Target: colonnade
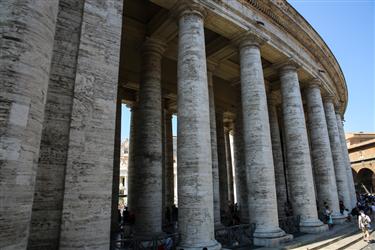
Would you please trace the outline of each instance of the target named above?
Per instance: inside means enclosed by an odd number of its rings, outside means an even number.
[[[275,96],[277,90],[267,91],[263,75],[260,46],[263,41],[257,34],[247,33],[233,43],[239,47],[241,77],[236,117],[233,128],[237,199],[242,223],[255,223],[254,242],[258,245],[274,245],[293,238],[278,227],[279,219],[286,216],[285,208],[290,203],[293,209],[293,214],[300,216],[300,228],[302,232],[311,233],[322,232],[328,229],[318,218],[318,207],[321,212],[326,204],[332,209],[335,223],[342,223],[345,219],[339,210],[339,200],[343,200],[348,208],[353,206],[351,193],[339,131],[333,100],[322,93],[323,88],[320,80],[312,78],[302,90],[298,77],[298,65],[292,61],[288,61],[278,66],[280,85],[280,98]],[[182,240],[179,246],[184,249],[197,249],[203,247],[213,249],[220,248],[214,237],[214,228],[221,226],[220,215],[233,199],[233,176],[230,156],[229,130],[224,125],[223,111],[215,105],[213,75],[215,71],[215,65],[206,62],[203,25],[205,12],[199,5],[181,5],[178,14],[179,19],[178,88],[178,135],[177,139],[179,228]],[[162,151],[148,155],[159,162],[156,169],[152,168],[151,160],[141,161],[134,168],[142,168],[142,174],[129,177],[143,183],[137,187],[152,192],[153,197],[142,197],[138,195],[141,190],[130,188],[129,198],[137,194],[137,200],[143,204],[149,204],[144,199],[152,199],[153,204],[147,208],[155,208],[159,197],[155,192],[160,192],[161,168],[160,162]],[[149,72],[155,72],[153,79],[156,93],[143,101],[153,103],[161,103],[160,74],[160,60],[157,60]],[[135,211],[142,215],[142,225],[138,224],[140,229],[148,225],[158,224],[152,234],[161,233],[160,219],[155,220],[155,213],[144,212],[141,207],[135,207]],[[153,131],[160,131],[161,109],[157,111],[157,115],[152,117]],[[148,147],[144,139],[137,137],[140,152]],[[161,147],[160,133],[155,133],[153,146]],[[149,136],[153,135],[140,124],[136,126]],[[159,105],[150,105],[148,109],[159,109]],[[140,87],[139,95],[143,96],[144,86]],[[147,113],[142,113],[142,121],[146,120]],[[304,108],[302,92],[305,95],[306,104]],[[285,176],[285,161],[288,169],[286,179]],[[148,176],[155,178],[153,181],[147,180]],[[133,207],[132,202],[137,203],[130,199],[129,206]],[[282,155],[284,146],[286,155]],[[151,60],[145,56],[143,60]],[[282,124],[278,124],[281,116]],[[282,141],[281,130],[284,134]]]
[[[100,249],[108,247],[110,214],[113,173],[113,139],[115,135],[116,107],[117,80],[121,29],[121,12],[112,5],[96,5],[95,1],[85,1],[84,15],[75,24],[81,30],[79,42],[69,44],[75,54],[67,64],[73,68],[69,83],[69,91],[48,81],[49,71],[46,66],[52,62],[59,62],[58,58],[52,59],[52,49],[58,52],[68,45],[53,42],[53,29],[64,35],[64,29],[72,28],[59,19],[57,29],[55,25],[58,1],[53,1],[39,9],[24,5],[33,13],[43,13],[51,19],[46,27],[42,27],[37,15],[26,16],[36,30],[47,29],[44,42],[31,35],[24,37],[36,49],[35,54],[42,60],[34,66],[23,65],[30,74],[26,82],[16,66],[8,77],[9,85],[16,86],[32,84],[33,88],[7,88],[5,97],[12,105],[4,109],[9,119],[1,140],[5,154],[1,159],[1,201],[13,200],[11,208],[7,203],[1,207],[2,223],[0,233],[0,246],[14,249],[37,248],[44,235],[37,223],[43,219],[38,211],[52,210],[54,215],[53,248],[78,249],[84,246]],[[264,41],[258,33],[246,32],[232,42],[238,49],[240,60],[240,86],[233,129],[234,163],[236,189],[241,221],[255,224],[254,241],[255,245],[272,246],[293,238],[279,227],[279,219],[286,215],[284,208],[290,202],[295,216],[300,216],[300,228],[302,232],[313,233],[325,231],[327,227],[318,219],[318,211],[326,202],[333,211],[335,223],[341,223],[344,219],[339,212],[339,199],[350,209],[355,203],[354,188],[342,124],[342,118],[332,97],[326,95],[321,80],[313,79],[302,89],[298,76],[298,64],[290,60],[276,66],[279,76],[279,90],[266,88],[263,71],[260,46]],[[230,153],[229,132],[225,127],[222,109],[215,105],[213,76],[216,68],[206,62],[204,27],[206,12],[201,5],[183,2],[174,11],[178,24],[177,91],[178,137],[177,149],[178,175],[178,228],[180,235],[179,249],[221,249],[220,244],[215,240],[214,229],[221,226],[221,213],[228,203],[234,201],[233,180]],[[171,113],[163,108],[161,84],[161,64],[166,43],[151,36],[145,40],[142,49],[141,77],[137,104],[132,107],[129,153],[129,209],[136,214],[135,235],[149,237],[162,235],[163,206],[170,206],[173,201],[173,187],[171,178],[172,148]],[[60,202],[57,207],[43,203],[43,197],[38,196],[49,183],[42,184],[44,171],[51,176],[51,170],[38,163],[39,147],[50,162],[57,160],[48,155],[49,143],[55,132],[62,141],[63,160],[59,187],[53,187]],[[67,105],[69,121],[57,132],[45,128],[49,126],[56,127],[62,124],[50,109],[46,109],[45,125],[43,121],[45,107],[54,103],[54,92],[68,91],[61,103]],[[96,8],[105,8],[99,17],[104,20],[94,32],[89,27],[97,25],[97,15],[89,11]],[[51,68],[58,78],[64,65],[54,63]],[[108,53],[104,56],[95,44],[102,43]],[[7,66],[13,67],[17,60],[6,59]],[[52,86],[45,105],[47,85]],[[35,56],[27,56],[21,60],[32,61]],[[110,19],[106,19],[106,12],[114,13]],[[304,108],[301,89],[306,95]],[[20,54],[23,46],[15,48]],[[277,90],[281,97],[274,97]],[[43,49],[37,46],[42,42]]]

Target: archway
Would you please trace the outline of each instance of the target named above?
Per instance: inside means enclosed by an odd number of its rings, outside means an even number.
[[[355,176],[354,174],[354,178],[356,186],[356,191],[360,193],[363,193],[367,191],[371,192],[371,193],[375,191],[375,176],[372,170],[371,170],[367,168],[362,168]]]

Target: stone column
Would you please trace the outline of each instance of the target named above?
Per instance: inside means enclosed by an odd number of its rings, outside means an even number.
[[[220,206],[222,216],[229,210],[228,204],[229,199],[228,192],[228,178],[226,154],[225,145],[224,129],[223,116],[223,111],[218,111],[216,108],[216,124],[217,146],[218,161],[219,181],[220,204]]]
[[[177,7],[179,22],[178,61],[177,65],[178,73],[178,144],[177,148],[178,166],[178,194],[180,243],[177,249],[196,250],[204,248],[210,249],[221,249],[221,245],[215,240],[214,231],[213,198],[212,168],[211,153],[210,124],[209,98],[208,89],[204,31],[204,9],[200,6],[187,1],[181,1]]]
[[[228,188],[228,201],[231,203],[229,204],[234,204],[234,189],[233,178],[232,159],[231,153],[230,136],[230,132],[229,128],[226,127],[224,130],[225,149],[226,155],[227,178]]]
[[[0,48],[0,155],[0,249],[26,249],[28,239],[39,153],[48,84],[54,39],[56,19],[59,1],[55,0],[47,1],[32,1],[0,1],[0,8],[1,37]]]
[[[301,232],[314,233],[327,230],[327,226],[322,223],[318,218],[316,203],[310,154],[304,113],[297,72],[296,67],[292,65],[285,65],[280,70],[280,74],[282,101],[284,121],[285,137],[285,142],[287,151],[288,171],[289,178],[288,178],[291,195],[291,200],[293,208],[294,214],[301,217],[300,226]]]
[[[340,214],[339,204],[334,167],[333,163],[329,137],[320,88],[320,81],[316,79],[309,83],[309,85],[306,89],[306,97],[308,122],[308,126],[310,133],[311,153],[315,184],[317,192],[317,198],[320,210],[319,212],[323,212],[324,208],[324,202],[327,202],[328,205],[333,212],[333,220],[335,224],[340,224],[344,222],[346,218]]]
[[[350,209],[354,208],[356,205],[357,201],[354,183],[351,165],[347,147],[344,129],[343,126],[343,121],[340,113],[336,111],[336,115],[337,123],[340,139],[343,155],[343,159],[344,163],[346,166],[347,175],[348,179],[347,183],[351,199],[351,204],[346,206]]]
[[[63,201],[65,173],[69,143],[70,124],[74,94],[75,75],[76,71],[82,20],[83,1],[76,1],[73,5],[71,0],[59,0],[59,9],[56,22],[56,28],[48,87],[46,98],[45,111],[36,180],[34,193],[33,208],[31,219],[30,232],[28,246],[28,250],[51,249],[58,249]]]
[[[145,236],[154,236],[162,233],[162,122],[161,83],[161,60],[165,45],[159,41],[149,38],[144,42],[143,49],[142,73],[139,92],[139,96],[136,125],[137,133],[135,134],[134,155],[134,166],[132,176],[132,190],[133,194],[132,203],[132,209],[135,216],[135,222],[134,226],[135,234]]]
[[[351,205],[351,200],[349,191],[349,187],[347,184],[347,177],[346,166],[344,161],[340,139],[340,136],[337,124],[337,121],[334,107],[333,98],[329,96],[324,99],[324,107],[329,136],[332,155],[334,165],[338,195],[339,200],[343,201],[345,206]]]
[[[233,144],[234,148],[233,153],[234,151],[234,161],[236,176],[236,183],[237,201],[240,214],[240,219],[241,223],[249,223],[248,195],[247,185],[247,171],[246,167],[244,150],[243,133],[242,107],[240,94],[240,90],[239,95],[237,103],[237,107],[236,118],[234,126],[233,136],[234,142]]]
[[[112,192],[112,198],[111,221],[111,234],[119,229],[118,223],[119,223],[118,209],[119,197],[120,172],[120,168],[121,144],[121,128],[122,106],[122,102],[120,88],[118,91],[116,106],[116,120],[115,125],[114,148],[113,169]]]
[[[258,39],[252,35],[246,35],[240,42],[239,46],[240,50],[240,69],[242,101],[243,117],[243,125],[246,167],[248,170],[248,205],[251,212],[250,217],[250,223],[256,223],[254,235],[254,244],[262,246],[271,246],[279,244],[281,242],[292,238],[292,235],[286,235],[284,231],[279,228],[275,182],[274,165],[272,155],[272,147],[269,123],[266,92],[265,87]]]
[[[134,205],[135,200],[137,196],[137,192],[135,186],[137,181],[136,178],[136,171],[134,162],[135,158],[135,140],[137,129],[135,123],[137,119],[137,104],[134,104],[131,108],[130,124],[129,137],[128,163],[128,188],[127,205],[130,212],[133,212],[135,208]]]
[[[212,170],[213,193],[214,211],[214,221],[215,227],[221,226],[220,205],[219,177],[218,162],[217,140],[216,127],[216,123],[215,102],[214,98],[213,79],[213,72],[212,74],[213,67],[209,65],[207,74],[208,80],[209,101],[210,115],[210,124],[211,146]]]
[[[166,109],[165,110],[164,114],[165,138],[164,152],[165,158],[165,206],[170,208],[171,210],[171,207],[174,203],[174,184],[173,161],[173,142],[172,119],[172,113]]]
[[[285,208],[287,205],[287,192],[285,176],[284,165],[280,133],[277,110],[277,98],[274,92],[271,92],[268,96],[268,107],[270,128],[271,134],[272,148],[274,167],[275,171],[276,193],[277,198],[278,214],[280,218],[284,217],[286,216],[285,212]]]
[[[110,241],[111,203],[113,172],[114,142],[116,114],[116,107],[122,23],[122,1],[116,0],[106,0],[104,5],[102,0],[86,0],[83,7],[82,22],[80,33],[80,42],[77,60],[73,103],[69,139],[69,145],[66,168],[65,187],[59,249],[103,249],[108,248]]]

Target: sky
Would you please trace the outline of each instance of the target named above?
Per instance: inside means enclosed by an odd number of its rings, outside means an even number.
[[[288,2],[307,20],[320,35],[334,54],[343,71],[346,81],[349,95],[347,108],[344,116],[345,120],[344,128],[346,132],[375,132],[375,35],[375,0],[289,0]]]
[[[375,0],[289,0],[288,2],[305,18],[320,35],[334,54],[343,71],[347,84],[349,97],[348,104],[345,114],[345,132],[375,132]],[[122,140],[129,137],[130,111],[123,104],[122,113],[122,131],[121,136]],[[176,134],[176,117],[173,117],[173,133]]]

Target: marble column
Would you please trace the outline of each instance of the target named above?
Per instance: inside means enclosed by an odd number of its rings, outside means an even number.
[[[119,229],[119,216],[118,211],[119,195],[120,173],[120,167],[121,161],[120,163],[121,149],[121,131],[122,109],[122,102],[120,89],[119,87],[118,92],[116,106],[116,120],[115,125],[114,148],[113,169],[112,192],[112,198],[111,221],[111,233],[117,232]]]
[[[216,127],[217,143],[218,161],[219,183],[220,202],[221,216],[228,212],[229,207],[228,204],[229,199],[228,186],[228,178],[226,154],[225,145],[224,128],[223,115],[223,111],[216,109]]]
[[[340,139],[341,147],[342,147],[343,157],[344,164],[346,165],[347,177],[348,178],[347,183],[351,199],[351,204],[345,206],[350,209],[355,208],[357,201],[355,189],[352,171],[350,160],[347,147],[344,129],[343,126],[343,121],[340,113],[336,112],[337,125],[338,127]]]
[[[282,150],[281,139],[277,110],[277,98],[274,92],[271,92],[268,96],[268,107],[270,127],[271,134],[272,148],[273,158],[275,173],[276,190],[278,213],[279,217],[281,218],[286,216],[285,211],[287,204],[287,192],[285,175],[284,166],[284,162]]]
[[[45,113],[43,123],[43,129],[41,141],[34,194],[33,207],[30,226],[30,232],[28,246],[28,250],[50,249],[58,249],[63,201],[65,173],[69,143],[70,125],[74,95],[74,90],[77,62],[77,57],[79,49],[80,33],[82,22],[83,1],[59,0],[59,9],[56,22],[56,27],[48,88],[46,95]]]
[[[177,144],[178,170],[178,198],[180,243],[177,249],[192,250],[199,250],[206,248],[210,250],[221,249],[221,245],[215,240],[214,231],[213,195],[210,126],[210,115],[205,48],[204,27],[204,21],[205,11],[201,6],[187,1],[181,1],[177,8],[179,29],[178,40],[177,84],[178,100],[178,140]]]
[[[291,194],[291,198],[294,214],[300,216],[300,232],[313,233],[321,232],[327,230],[327,226],[322,223],[318,218],[316,203],[311,162],[310,153],[302,101],[297,71],[295,66],[288,64],[280,68],[280,76],[284,124],[288,166],[289,184]]]
[[[141,68],[142,71],[140,83],[137,117],[135,124],[137,131],[135,135],[134,152],[134,165],[131,182],[133,186],[131,191],[133,192],[132,205],[132,209],[135,216],[135,222],[134,226],[135,234],[148,237],[158,235],[162,232],[162,139],[162,110],[161,87],[161,65],[162,55],[165,45],[161,42],[148,37],[143,45],[143,52]]]
[[[232,158],[231,153],[230,136],[230,132],[229,128],[225,127],[224,132],[225,149],[226,155],[227,178],[228,188],[228,201],[231,203],[229,204],[234,204],[234,190],[233,177]]]
[[[134,203],[137,196],[137,192],[135,186],[137,181],[136,178],[136,171],[134,162],[135,160],[135,139],[137,130],[136,126],[137,114],[137,105],[138,104],[134,103],[130,110],[131,111],[130,120],[129,138],[128,161],[128,182],[127,205],[130,212],[133,212],[135,208]]]
[[[321,84],[318,79],[315,79],[310,82],[306,89],[306,102],[308,122],[308,126],[310,133],[311,153],[316,191],[317,191],[317,198],[320,210],[319,212],[323,212],[325,208],[323,202],[327,202],[328,206],[333,212],[333,220],[335,224],[341,224],[347,219],[340,214],[340,213],[335,174],[327,126],[320,88]]]
[[[171,210],[171,207],[174,203],[174,184],[173,161],[173,143],[172,120],[172,113],[167,109],[165,109],[164,116],[165,136],[164,153],[165,175],[165,206],[170,208]]]
[[[338,195],[339,200],[343,201],[345,206],[351,205],[351,200],[349,191],[349,187],[347,184],[347,177],[346,166],[344,161],[340,139],[340,134],[338,129],[336,116],[334,107],[334,103],[333,97],[328,97],[324,98],[324,107],[329,136],[332,155],[334,165]]]
[[[57,13],[59,1],[55,0],[47,1],[30,1],[0,1],[0,19],[1,27],[0,60],[0,167],[0,249],[26,249],[28,239],[39,154],[47,91],[48,87]]]
[[[247,182],[247,171],[245,161],[243,134],[242,106],[241,101],[240,92],[238,89],[239,95],[237,103],[236,118],[233,131],[234,161],[236,184],[237,201],[240,214],[240,219],[241,223],[249,223],[248,195]]]
[[[243,120],[244,145],[246,165],[248,171],[248,205],[251,212],[250,217],[250,223],[256,224],[254,235],[254,244],[262,246],[271,246],[276,245],[283,241],[291,239],[292,235],[286,235],[284,231],[279,228],[275,182],[274,164],[272,154],[272,147],[269,123],[266,93],[258,38],[252,35],[246,35],[241,40],[239,44],[240,54],[240,68]]]
[[[112,187],[115,127],[120,51],[122,24],[122,2],[118,0],[90,0],[85,0],[82,15],[82,21],[75,79],[74,95],[70,127],[68,152],[66,168],[63,209],[61,223],[59,249],[106,249],[110,243],[111,201]]]
[[[216,122],[215,103],[214,96],[213,81],[212,66],[209,65],[207,74],[208,80],[209,101],[210,115],[210,124],[211,146],[212,170],[213,193],[214,211],[214,221],[215,227],[221,226],[220,205],[219,177],[218,162],[217,140],[216,129]]]

